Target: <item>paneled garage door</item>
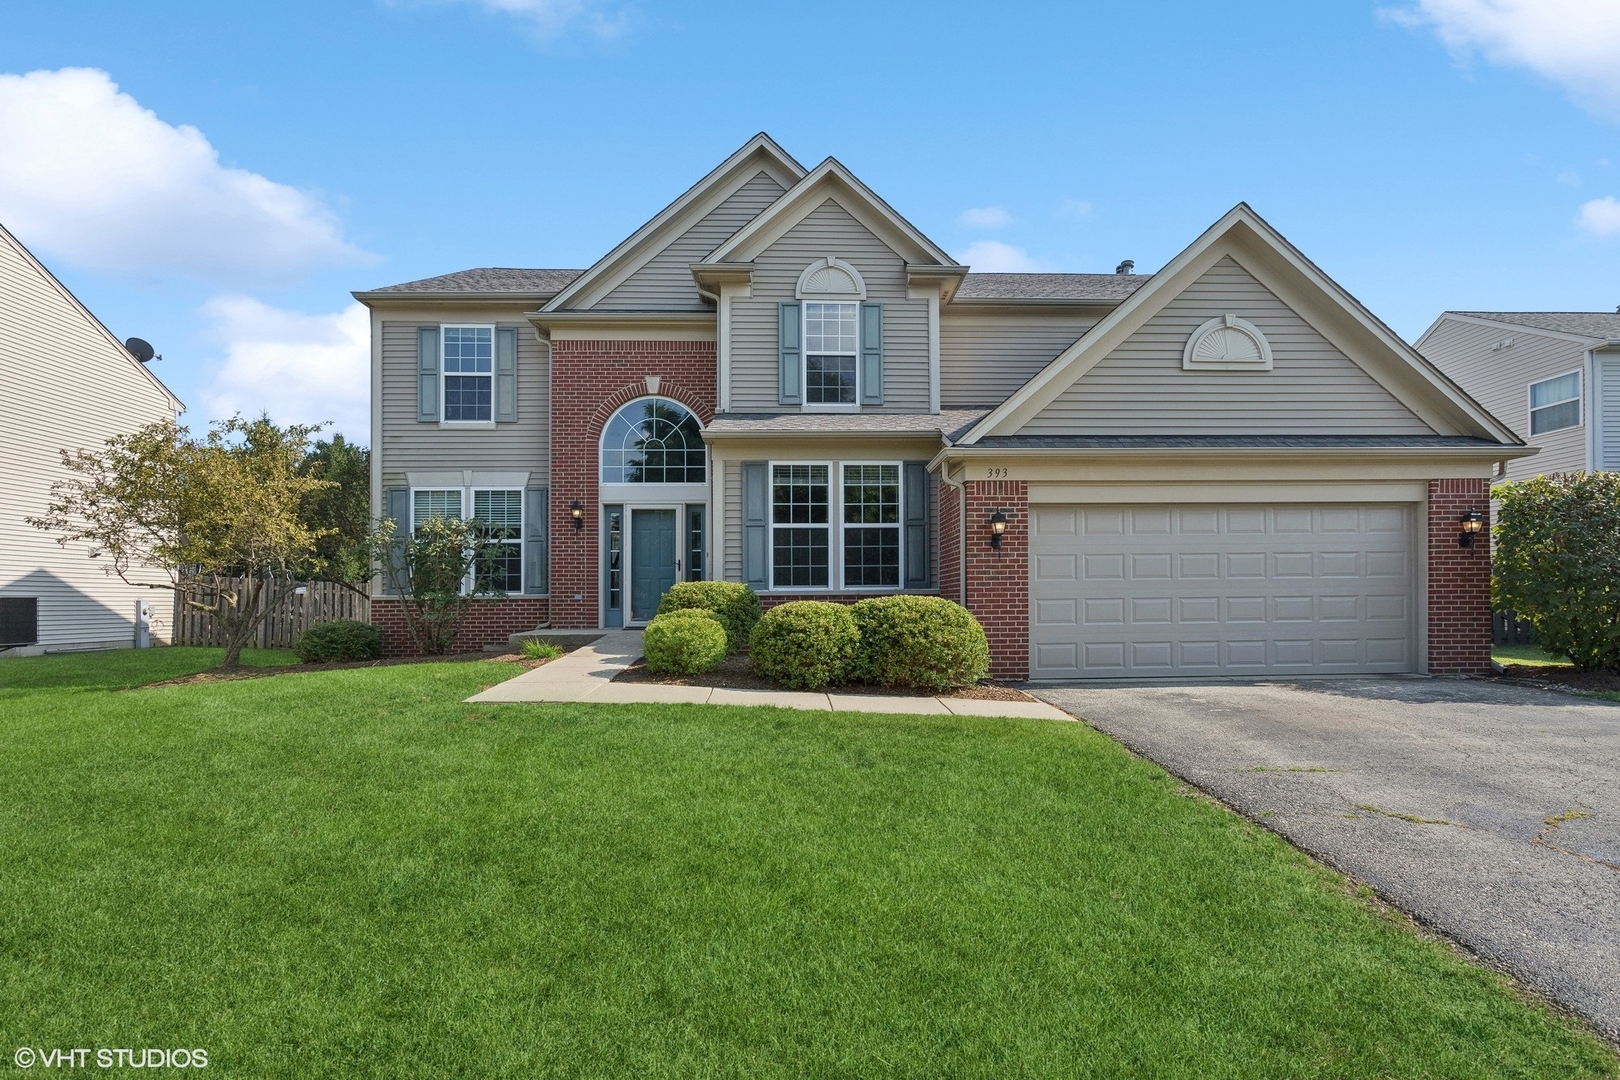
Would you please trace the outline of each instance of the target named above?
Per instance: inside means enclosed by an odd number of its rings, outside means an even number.
[[[1032,507],[1031,570],[1031,676],[1035,679],[1327,673],[1391,673],[1415,670],[1415,587],[1412,511],[1403,506],[1036,506]]]

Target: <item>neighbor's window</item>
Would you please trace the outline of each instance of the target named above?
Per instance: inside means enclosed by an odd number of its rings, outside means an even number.
[[[443,344],[444,420],[448,422],[492,421],[493,382],[493,326],[445,326],[443,330]]]
[[[1559,377],[1530,385],[1530,433],[1534,435],[1579,426],[1581,422],[1581,377],[1579,372],[1572,372]]]
[[[829,582],[829,465],[784,464],[772,466],[772,588],[825,588]]]
[[[857,399],[858,303],[804,302],[805,402],[814,405],[854,405]]]
[[[479,585],[493,591],[517,593],[522,591],[522,489],[506,490],[474,490],[473,495],[473,518],[482,523],[489,548],[475,570]]]
[[[843,493],[843,574],[845,588],[898,588],[900,583],[900,468],[898,464],[849,464],[842,467]]]
[[[414,489],[412,493],[412,522],[413,532],[431,517],[461,518],[463,511],[463,498],[461,489]]]

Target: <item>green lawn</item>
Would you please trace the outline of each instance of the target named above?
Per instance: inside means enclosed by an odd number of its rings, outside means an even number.
[[[1505,665],[1514,664],[1556,666],[1566,667],[1572,666],[1567,657],[1553,655],[1533,645],[1494,645],[1492,652],[1493,659],[1498,663]]]
[[[495,662],[424,664],[122,691],[107,688],[206,667],[214,658],[176,649],[84,659],[75,680],[72,657],[0,663],[0,1047],[205,1047],[210,1075],[261,1077],[733,1076],[1614,1077],[1617,1059],[1595,1040],[1369,905],[1272,835],[1180,790],[1172,779],[1081,724],[677,706],[469,706],[461,698],[518,670]]]

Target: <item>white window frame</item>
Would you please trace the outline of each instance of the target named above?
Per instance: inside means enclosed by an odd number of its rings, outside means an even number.
[[[472,520],[476,507],[476,497],[479,492],[499,492],[505,494],[516,493],[518,497],[519,519],[517,536],[515,540],[504,540],[499,543],[516,547],[518,554],[518,588],[505,590],[504,596],[523,595],[525,586],[524,547],[526,535],[526,501],[524,489],[518,488],[481,486],[467,489],[468,520]],[[476,566],[469,576],[468,589],[476,588]]]
[[[903,462],[892,460],[850,460],[837,463],[838,479],[838,533],[837,556],[839,572],[840,591],[879,594],[903,591],[905,576],[905,479]],[[890,466],[896,469],[897,503],[897,519],[892,527],[896,534],[898,557],[896,568],[896,580],[894,586],[851,586],[847,581],[844,554],[844,533],[847,527],[862,528],[891,528],[886,525],[848,525],[844,520],[845,468],[856,466]]]
[[[477,323],[440,323],[439,396],[441,414],[441,427],[494,429],[495,425],[495,372],[498,345],[495,324]],[[453,329],[483,329],[489,331],[491,348],[491,369],[487,376],[490,388],[490,415],[488,420],[448,420],[448,404],[446,380],[453,374],[459,377],[485,377],[476,372],[469,376],[462,372],[448,373],[446,363],[447,331]]]
[[[1574,369],[1548,378],[1529,383],[1526,390],[1527,416],[1527,437],[1533,437],[1576,429],[1584,426],[1585,413],[1584,404],[1585,378],[1582,369]],[[1565,405],[1572,401],[1577,402],[1577,419],[1575,423],[1538,432],[1534,430],[1535,413]],[[1576,379],[1576,396],[1537,406],[1533,405],[1535,388],[1572,376]]]
[[[839,463],[825,460],[775,460],[767,462],[767,479],[770,489],[770,496],[768,500],[769,528],[767,551],[767,573],[768,591],[775,593],[827,593],[836,591],[832,583],[843,580],[837,543],[842,534],[832,515],[841,512],[842,503],[839,482]],[[778,527],[774,514],[774,472],[776,467],[797,467],[825,466],[828,470],[828,520],[824,526],[786,524],[781,528],[826,528],[828,544],[827,586],[777,586],[775,579],[775,533]]]
[[[850,412],[859,410],[861,397],[861,379],[862,329],[861,301],[854,299],[805,299],[800,301],[800,321],[801,363],[800,384],[803,389],[804,402],[800,409],[809,412]],[[808,345],[808,315],[807,306],[811,304],[851,306],[855,309],[855,346],[852,354],[817,352],[817,356],[851,356],[854,362],[854,385],[853,400],[849,402],[811,403],[808,379],[808,363],[811,352]]]

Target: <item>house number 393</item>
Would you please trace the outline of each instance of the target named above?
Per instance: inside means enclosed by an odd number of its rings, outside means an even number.
[[[1006,468],[999,468],[993,467],[987,469],[986,476],[987,479],[1003,479],[1009,477],[1009,470]]]

